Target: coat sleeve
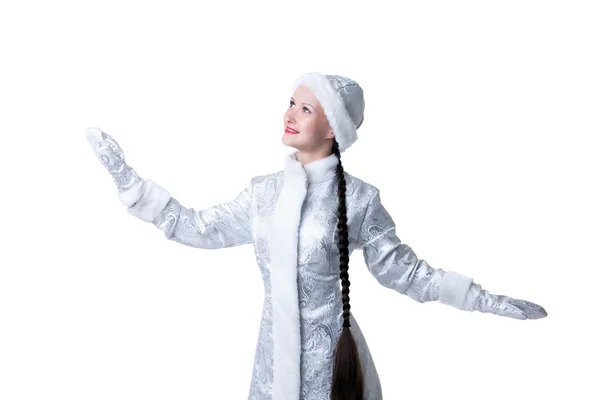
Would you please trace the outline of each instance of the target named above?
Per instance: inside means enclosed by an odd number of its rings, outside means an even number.
[[[254,178],[249,185],[232,200],[201,210],[197,210],[183,206],[162,187],[150,180],[144,180],[138,188],[134,188],[128,193],[120,193],[122,203],[128,205],[128,212],[142,220],[150,222],[164,232],[166,238],[191,247],[207,249],[216,249],[237,246],[253,242],[252,203]]]
[[[481,289],[479,285],[473,283],[473,279],[456,272],[433,268],[424,259],[419,259],[410,246],[400,240],[396,234],[396,226],[392,218],[381,202],[380,190],[376,189],[374,194],[367,206],[364,219],[358,233],[357,242],[357,247],[362,249],[365,262],[371,274],[384,286],[406,295],[419,302],[436,301],[452,306],[459,309],[472,311],[476,299]]]

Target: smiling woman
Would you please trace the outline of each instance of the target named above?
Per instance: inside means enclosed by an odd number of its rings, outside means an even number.
[[[311,89],[305,85],[301,85],[295,91],[294,95],[291,97],[288,109],[284,115],[284,134],[282,138],[283,144],[299,150],[299,161],[306,164],[312,161],[320,159],[331,154],[332,141],[335,136],[334,132],[329,124],[324,111],[321,106],[319,101]]]
[[[364,119],[364,100],[362,88],[354,81],[344,76],[309,73],[300,77],[293,85],[293,96],[284,115],[284,131],[282,142],[296,150],[285,157],[282,170],[271,174],[252,177],[248,186],[232,200],[201,210],[185,207],[165,189],[148,179],[143,179],[125,163],[124,153],[113,138],[96,128],[86,130],[90,144],[117,184],[119,198],[130,214],[159,228],[168,239],[196,248],[213,249],[252,244],[265,288],[265,296],[248,400],[381,400],[383,396],[379,377],[365,338],[350,308],[349,256],[356,249],[362,250],[366,267],[380,284],[420,302],[438,301],[462,310],[486,312],[518,319],[535,319],[547,316],[543,308],[531,302],[490,294],[472,279],[459,273],[432,267],[396,236],[396,224],[383,205],[380,192],[376,187],[344,171],[340,155],[357,140],[357,131]]]

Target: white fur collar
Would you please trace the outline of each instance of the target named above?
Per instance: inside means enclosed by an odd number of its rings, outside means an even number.
[[[285,158],[284,167],[284,174],[292,175],[292,176],[297,177],[295,172],[297,171],[302,174],[301,168],[304,169],[305,180],[309,183],[319,183],[330,179],[336,176],[336,169],[339,161],[336,155],[332,154],[323,158],[304,165],[297,160],[298,151],[294,151]],[[288,181],[291,176],[286,176],[284,180]]]
[[[271,296],[273,315],[273,342],[274,346],[273,375],[273,400],[283,400],[298,399],[300,395],[300,361],[301,353],[300,322],[297,284],[298,238],[302,206],[306,196],[308,184],[323,182],[335,177],[338,160],[336,154],[303,165],[296,158],[297,151],[286,156],[284,163],[284,174],[283,185],[271,218],[269,232]]]

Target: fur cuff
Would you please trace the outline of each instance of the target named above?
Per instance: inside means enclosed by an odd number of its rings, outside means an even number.
[[[476,285],[472,291],[471,288],[473,285],[473,278],[451,271],[447,271],[442,279],[439,297],[439,302],[449,305],[462,310],[471,310],[478,294],[477,287],[480,285]]]
[[[142,195],[142,187],[145,181],[141,180],[139,182],[127,189],[123,191],[118,194],[120,202],[125,206],[129,207],[133,205],[141,199]]]
[[[142,180],[143,184],[138,188],[132,187],[130,193],[120,197],[122,201],[130,201],[136,197],[138,197],[138,201],[128,207],[128,212],[138,218],[146,222],[151,222],[157,217],[167,204],[171,197],[169,192],[151,180]]]

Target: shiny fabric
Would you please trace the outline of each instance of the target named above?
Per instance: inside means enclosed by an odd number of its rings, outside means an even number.
[[[358,83],[346,77],[338,75],[325,75],[329,83],[339,94],[343,100],[346,109],[350,118],[351,118],[357,129],[361,126],[364,120],[364,111],[365,107],[364,94],[362,89],[358,84]]]
[[[512,298],[508,296],[490,294],[487,290],[480,290],[475,302],[473,309],[485,313],[492,313],[501,316],[523,320],[544,318],[548,315],[545,309],[541,306],[535,303],[525,300]],[[480,285],[476,284],[474,286],[480,287]]]
[[[184,207],[163,188],[150,180],[141,179],[125,162],[124,153],[114,139],[97,128],[89,128],[85,133],[94,151],[115,181],[121,202],[128,206],[129,213],[160,228],[167,238],[192,247],[214,249],[253,243],[256,259],[264,281],[265,297],[248,400],[273,400],[273,294],[281,291],[280,285],[271,291],[271,255],[278,246],[268,239],[274,209],[282,192],[283,172],[252,178],[248,186],[231,201],[200,211]],[[297,295],[300,323],[301,348],[300,369],[300,400],[329,399],[335,345],[341,331],[342,316],[339,274],[339,253],[337,247],[337,182],[330,157],[302,166],[307,175],[306,191],[300,194],[302,198],[297,239],[297,286]],[[346,173],[347,190],[346,196],[350,254],[355,249],[362,249],[366,267],[382,285],[422,302],[435,300],[463,310],[484,312],[520,319],[537,319],[548,316],[543,307],[528,301],[490,294],[469,278],[455,272],[432,268],[396,236],[394,222],[382,204],[378,189]],[[365,339],[353,315],[351,315],[351,328],[358,347],[365,380],[365,400],[382,400],[382,391],[376,369]],[[287,157],[285,165],[288,172],[294,171],[296,164]],[[296,384],[295,380],[284,382],[286,388]],[[282,253],[289,254],[287,246]],[[288,214],[283,212],[285,223]],[[285,203],[284,211],[290,203]]]
[[[307,188],[306,200],[302,208],[298,249],[298,288],[301,323],[301,400],[320,400],[329,398],[335,348],[342,326],[341,292],[339,274],[339,252],[337,246],[337,177],[322,182],[310,183]],[[282,186],[283,172],[253,178],[249,186],[231,201],[203,210],[188,209],[172,198],[153,223],[162,230],[167,238],[189,246],[214,249],[253,243],[257,262],[264,282],[265,295],[248,400],[271,400],[273,352],[269,246],[267,226]],[[382,285],[407,295],[420,302],[437,300],[444,271],[434,269],[418,258],[409,246],[400,242],[395,233],[395,224],[383,205],[377,188],[345,172],[347,187],[347,211],[349,234],[349,253],[362,248],[365,262],[369,270]],[[351,330],[357,343],[365,379],[365,400],[382,400],[382,391],[376,368],[365,339],[355,318],[351,315]]]
[[[91,146],[96,155],[113,178],[119,192],[122,192],[141,182],[141,178],[138,175],[135,170],[125,163],[125,159],[124,152],[115,140],[108,134],[95,127],[88,127],[85,132],[86,138]]]

